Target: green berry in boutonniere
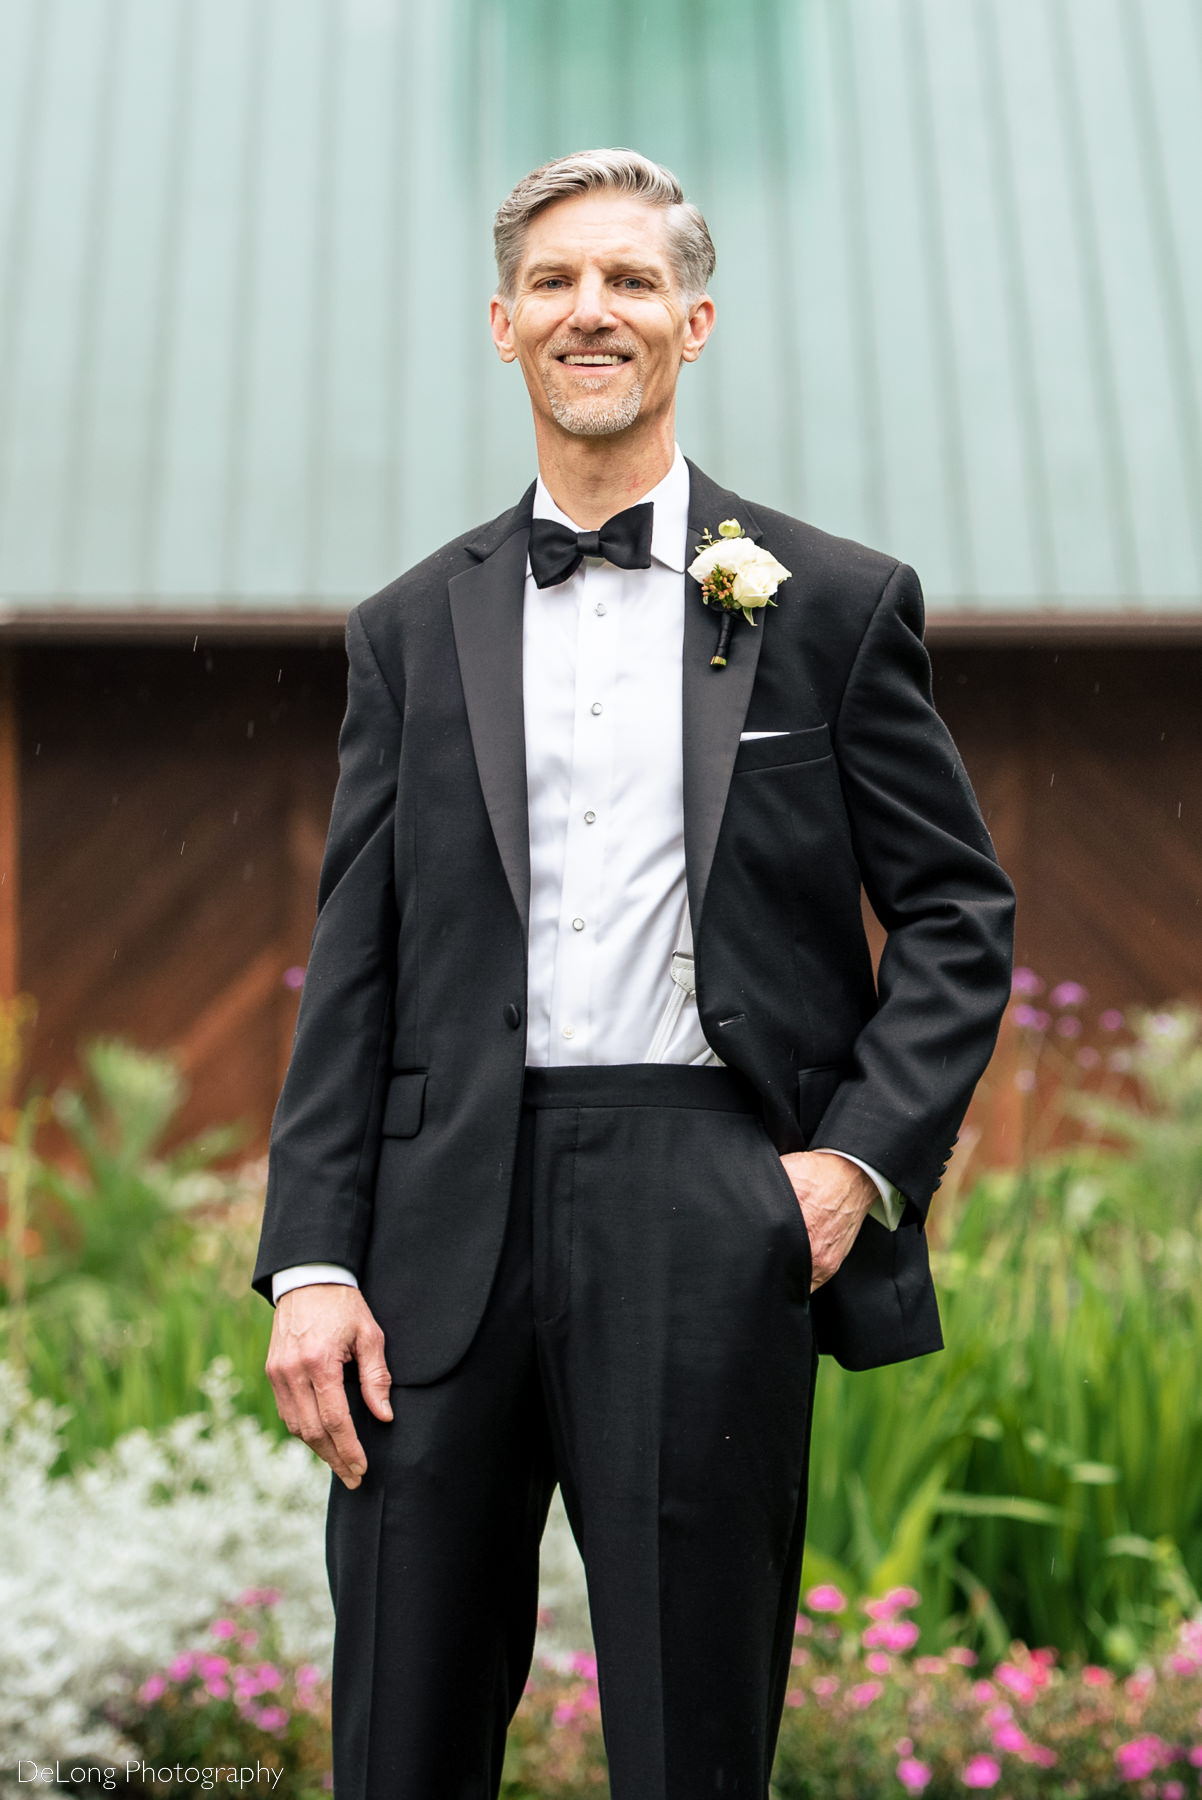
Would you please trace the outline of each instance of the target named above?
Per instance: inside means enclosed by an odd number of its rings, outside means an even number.
[[[755,609],[776,603],[772,597],[783,580],[790,578],[790,572],[769,553],[744,535],[736,519],[721,522],[716,540],[707,528],[688,571],[701,585],[703,602],[722,608],[717,647],[710,666],[725,667],[734,614],[740,611],[749,624],[756,625]]]

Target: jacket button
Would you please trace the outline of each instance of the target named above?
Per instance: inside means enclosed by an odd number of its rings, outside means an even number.
[[[503,1017],[507,1025],[512,1029],[516,1029],[520,1026],[522,1016],[520,1008],[514,1003],[510,1002],[503,1008]]]

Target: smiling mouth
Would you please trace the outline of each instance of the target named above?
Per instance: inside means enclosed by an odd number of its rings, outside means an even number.
[[[630,361],[630,357],[615,353],[567,353],[556,358],[564,366],[577,368],[598,369],[623,366]]]

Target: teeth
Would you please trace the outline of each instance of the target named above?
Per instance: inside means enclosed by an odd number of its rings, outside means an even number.
[[[567,355],[562,360],[570,366],[618,366],[626,359],[616,355]]]

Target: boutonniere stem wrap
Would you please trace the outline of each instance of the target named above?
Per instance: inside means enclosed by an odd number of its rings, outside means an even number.
[[[790,578],[790,572],[769,553],[744,535],[737,519],[721,522],[716,540],[707,528],[688,571],[700,584],[704,603],[721,608],[718,639],[711,667],[726,667],[732,628],[736,614],[741,614],[751,626],[756,626],[755,609],[777,604],[772,597],[783,580]]]

